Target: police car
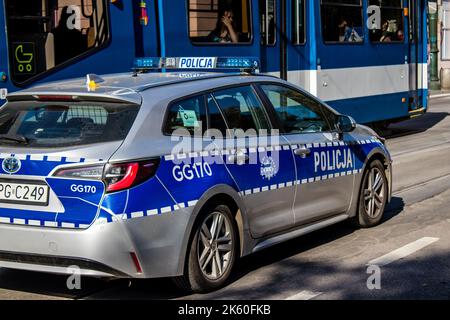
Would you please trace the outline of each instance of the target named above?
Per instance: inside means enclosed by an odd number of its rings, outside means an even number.
[[[381,138],[369,128],[355,123],[350,117],[341,115],[303,90],[277,78],[253,73],[259,63],[251,59],[212,58],[208,61],[197,58],[138,59],[134,73],[96,76],[48,84],[8,95],[6,104],[0,110],[0,267],[65,274],[77,267],[82,275],[101,277],[144,278],[172,277],[180,287],[198,292],[210,291],[224,285],[238,258],[349,218],[362,228],[378,225],[391,195],[391,158]],[[199,71],[201,67],[236,68],[244,72],[222,73]],[[167,72],[140,72],[157,68]]]

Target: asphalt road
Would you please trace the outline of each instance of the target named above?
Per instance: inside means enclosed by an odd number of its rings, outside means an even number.
[[[388,209],[382,224],[375,228],[355,230],[345,222],[279,245],[242,259],[229,285],[221,290],[205,295],[182,295],[167,279],[130,281],[126,280],[105,281],[86,278],[82,278],[82,289],[70,291],[66,286],[66,277],[5,269],[0,269],[0,299],[295,299],[299,300],[314,299],[450,299],[450,173],[450,98],[437,98],[432,100],[429,114],[393,126],[387,134],[389,147],[394,159],[394,198]]]

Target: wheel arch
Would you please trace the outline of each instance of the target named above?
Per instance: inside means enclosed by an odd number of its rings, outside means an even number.
[[[368,165],[370,165],[373,161],[378,160],[382,163],[385,170],[386,177],[388,181],[388,203],[391,199],[392,193],[392,161],[389,154],[388,154],[381,149],[377,148],[376,148],[368,155],[366,163],[365,162],[363,169],[364,173]],[[359,185],[358,189],[358,191],[360,187]]]
[[[367,168],[373,161],[378,160],[382,163],[385,169],[385,173],[388,180],[388,201],[392,200],[391,199],[392,191],[392,168],[391,163],[392,161],[389,154],[384,150],[380,147],[375,148],[367,155],[366,160],[362,168],[362,173],[358,176],[360,177],[355,183],[353,191],[354,195],[359,195],[360,190],[362,182],[363,175]],[[359,196],[354,196],[350,208],[348,212],[350,217],[354,217],[357,213],[358,201]]]

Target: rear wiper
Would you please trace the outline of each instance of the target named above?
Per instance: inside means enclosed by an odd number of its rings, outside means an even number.
[[[3,134],[1,135],[0,136],[0,140],[6,141],[19,143],[22,144],[28,144],[29,140],[29,139],[22,135],[13,135]]]

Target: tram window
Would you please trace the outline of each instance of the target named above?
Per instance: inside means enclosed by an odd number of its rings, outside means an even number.
[[[292,30],[293,34],[292,35],[292,40],[294,45],[304,44],[305,42],[305,0],[292,0],[292,24],[293,22]]]
[[[276,21],[275,23],[276,11],[275,12],[276,5],[275,0],[259,0],[260,17],[261,43],[263,45],[274,45],[276,40]]]
[[[109,35],[106,0],[41,0],[28,2],[25,6],[21,0],[6,0],[5,4],[8,34],[11,76],[13,81],[18,85],[23,84],[35,77],[40,75],[77,57],[102,46],[108,41]]]
[[[213,43],[220,44],[243,43],[247,43],[251,41],[251,25],[250,4],[250,0],[188,0],[189,20],[189,36],[192,42],[197,43]]]
[[[322,28],[323,40],[326,42],[353,43],[360,43],[364,41],[363,14],[361,0],[322,0],[321,5]]]
[[[404,42],[404,37],[403,18],[404,20],[403,11],[402,0],[370,0],[369,3],[370,6],[375,6],[379,7],[381,15],[379,21],[379,26],[376,22],[371,28],[370,32],[369,37],[372,42]]]

